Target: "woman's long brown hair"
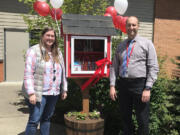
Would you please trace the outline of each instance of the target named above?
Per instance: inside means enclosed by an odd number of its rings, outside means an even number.
[[[58,47],[58,43],[56,33],[54,29],[52,28],[47,27],[46,29],[45,27],[41,34],[40,42],[40,46],[42,57],[45,61],[49,61],[50,57],[51,56],[49,56],[47,51],[45,51],[45,54],[43,54],[42,47],[44,47],[46,49],[46,46],[43,41],[43,36],[44,36],[46,32],[51,31],[53,31],[55,36],[55,42],[53,44],[51,49],[52,53],[53,60],[57,63],[59,63],[59,58]]]

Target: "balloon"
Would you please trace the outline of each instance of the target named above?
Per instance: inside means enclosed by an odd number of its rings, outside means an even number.
[[[50,0],[50,2],[53,8],[60,8],[62,5],[64,1],[65,0]]]
[[[111,14],[107,13],[105,13],[104,16],[108,16],[111,17]]]
[[[33,3],[33,7],[36,12],[37,12],[37,6],[39,3],[39,1],[37,1]]]
[[[114,5],[115,8],[117,12],[121,15],[122,15],[126,12],[128,5],[128,1],[126,0],[115,0]]]
[[[117,15],[117,12],[115,8],[116,7],[110,6],[106,8],[106,12],[104,13],[108,13],[111,14],[112,17]]]
[[[112,17],[112,20],[115,28],[117,28],[116,16]]]
[[[54,19],[59,20],[60,20],[63,13],[61,9],[60,8],[56,9],[54,8],[50,10],[50,14],[53,19],[56,20]]]
[[[128,17],[122,17],[121,19],[120,26],[120,30],[125,33],[127,33],[126,30],[126,21]]]
[[[46,2],[42,2],[38,1],[40,2],[36,1],[38,2],[36,6],[35,7],[36,10],[35,11],[41,16],[47,16],[49,14],[50,10],[49,6]]]
[[[128,17],[124,17],[119,15],[113,18],[115,19],[113,21],[115,28],[120,30],[125,33],[126,33],[126,21]]]
[[[122,20],[122,16],[119,15],[115,17],[114,22],[115,28],[120,29],[120,24]]]

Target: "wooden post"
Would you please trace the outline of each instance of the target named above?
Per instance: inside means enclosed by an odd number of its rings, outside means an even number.
[[[89,87],[88,87],[83,91],[81,91],[82,95],[82,110],[83,108],[82,112],[85,113],[89,113]],[[88,79],[75,79],[75,81],[81,88],[81,85],[85,83],[87,80]]]
[[[82,112],[85,113],[89,113],[89,88],[87,88],[83,91],[82,92],[82,99],[83,97],[82,101],[83,99],[82,104],[83,109]]]

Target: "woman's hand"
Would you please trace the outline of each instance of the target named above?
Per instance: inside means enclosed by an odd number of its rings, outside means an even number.
[[[29,97],[29,102],[34,105],[36,104],[36,95],[34,94],[30,94]]]
[[[67,92],[63,92],[61,95],[61,99],[64,100],[67,98]]]

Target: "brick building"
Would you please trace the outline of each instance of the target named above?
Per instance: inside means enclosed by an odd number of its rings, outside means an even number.
[[[176,68],[176,65],[172,63],[172,59],[175,60],[176,60],[176,56],[180,56],[180,0],[156,0],[155,3],[155,11],[154,30],[154,43],[155,45],[159,56],[167,56],[167,59],[164,66],[169,76],[171,76],[172,72],[172,70]]]

